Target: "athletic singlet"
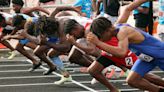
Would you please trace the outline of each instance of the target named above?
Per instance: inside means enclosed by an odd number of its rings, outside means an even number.
[[[101,55],[111,60],[118,66],[124,66],[130,69],[133,65],[137,59],[137,56],[129,50],[128,49],[126,56],[122,58],[116,57],[111,54],[104,51],[101,53]],[[118,39],[116,37],[112,37],[112,39],[108,41],[104,42],[107,44],[114,46],[118,46]]]
[[[136,50],[141,53],[148,55],[155,58],[164,58],[164,54],[163,56],[164,52],[164,42],[162,42],[152,36],[145,32],[139,29],[135,28],[135,30],[141,33],[145,38],[145,40],[138,44],[129,43],[131,44],[129,44],[129,48],[135,49]],[[123,26],[126,26],[133,27],[127,24],[118,24],[116,27],[118,28],[117,32],[118,30],[119,32],[119,28]]]

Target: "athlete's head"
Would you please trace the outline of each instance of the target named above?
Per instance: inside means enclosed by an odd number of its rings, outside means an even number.
[[[20,13],[20,11],[24,4],[23,0],[12,0],[13,8],[13,9],[16,13]]]
[[[37,25],[37,29],[41,31],[42,34],[49,36],[59,34],[59,23],[55,18],[45,17],[47,16],[44,16],[40,17],[38,21],[36,27]]]
[[[12,24],[15,28],[19,30],[24,28],[25,22],[26,24],[26,19],[21,15],[17,15],[13,17]]]
[[[90,28],[90,31],[94,33],[100,40],[105,41],[110,40],[113,34],[112,34],[114,26],[113,28],[113,26],[111,22],[111,20],[110,22],[107,18],[103,17],[100,17],[94,20],[93,21]]]
[[[80,38],[84,37],[85,33],[84,31],[84,27],[77,22],[77,21],[73,19],[69,19],[65,22],[64,29],[65,33],[68,34],[72,35],[78,39],[79,38]]]
[[[1,13],[0,16],[0,27],[5,27],[6,25],[6,23],[5,19]]]

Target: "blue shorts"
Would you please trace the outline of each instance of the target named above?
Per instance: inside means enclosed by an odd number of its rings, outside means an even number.
[[[48,42],[55,43],[59,42],[59,38],[53,37],[48,37]]]
[[[164,59],[156,59],[150,62],[146,62],[139,59],[134,63],[134,64],[131,70],[137,73],[143,77],[145,74],[152,70],[157,66],[162,70],[164,70]]]
[[[23,39],[19,40],[19,43],[23,45],[25,45],[29,42],[31,42],[27,39]]]

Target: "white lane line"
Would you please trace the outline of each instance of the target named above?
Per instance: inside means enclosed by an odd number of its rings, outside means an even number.
[[[29,70],[6,70],[4,71],[0,71],[0,73],[8,73],[21,72],[29,72]],[[34,71],[45,71],[42,69],[37,69]]]
[[[7,67],[13,67],[26,66],[32,66],[32,64],[19,64],[15,65],[0,65],[0,68]],[[66,68],[66,70],[77,70],[78,69],[79,71],[81,67],[76,67],[78,68]],[[44,63],[43,63],[42,65],[48,65]]]
[[[19,79],[26,79],[39,78],[43,78],[47,77],[45,78],[50,77],[48,78],[53,77],[54,78],[56,76],[52,75],[47,75],[49,76],[27,76],[15,77],[0,77],[0,80],[6,80]]]
[[[33,64],[21,64],[13,65],[9,65],[5,64],[7,65],[0,65],[0,69],[2,67],[13,67],[11,66],[16,67],[19,66],[17,67],[22,66],[31,66]],[[156,70],[152,71],[149,72],[151,73],[164,73],[164,71]],[[66,68],[66,70],[73,70],[80,69],[80,67],[76,68]],[[0,63],[3,62],[12,62],[16,60],[11,60],[9,61],[0,61]],[[28,62],[30,61],[24,60],[20,60],[17,62],[22,62],[27,61]],[[44,62],[42,65],[46,65]]]
[[[13,67],[26,66],[31,66],[33,64],[19,64],[15,65],[0,65],[0,68],[3,67],[1,68],[6,67]]]
[[[88,90],[92,92],[99,92],[97,91],[96,90],[82,84],[74,80],[72,80],[73,83],[80,86],[81,87]],[[56,72],[51,72],[54,74],[60,77],[62,76],[62,75]],[[47,70],[49,69],[43,66],[41,66],[39,67],[45,70]],[[33,63],[29,61],[28,61],[26,62]]]
[[[150,71],[150,73],[164,73],[164,71],[160,70],[158,71]]]
[[[13,67],[26,66],[31,66],[31,64],[20,64],[16,65],[0,65],[0,69],[2,67]],[[77,68],[66,68],[66,70],[79,70],[81,68],[79,67]],[[164,73],[164,71],[159,71],[153,70],[155,71],[150,71],[150,73]],[[46,65],[44,62],[43,65]],[[8,72],[10,72],[9,70]],[[0,70],[0,72],[1,72],[1,71]],[[12,72],[12,71],[11,70],[11,72]],[[20,70],[20,72],[21,72],[21,71]],[[24,72],[24,71],[23,70],[23,72]]]
[[[135,91],[139,91],[139,89],[118,89],[121,91],[130,92]],[[98,92],[109,92],[109,90],[98,90]],[[89,91],[72,91],[75,92],[91,92]]]
[[[6,60],[1,61],[3,60],[0,60],[0,63],[4,63],[11,62],[23,62],[27,60],[28,59],[20,60],[16,60],[12,59],[14,60],[10,60],[4,59]]]
[[[45,76],[28,76],[14,77],[0,77],[0,80],[11,79],[9,80],[16,79],[29,79],[36,78],[40,78],[53,77],[54,78],[59,76],[51,75],[45,75],[47,76],[43,75]],[[84,76],[88,76],[88,74],[74,74],[70,76],[75,77],[79,77]]]
[[[88,90],[92,92],[99,92],[97,91],[96,90],[89,87],[74,80],[72,80],[73,83],[80,86],[81,87]],[[51,72],[54,74],[60,77],[62,77],[62,75],[56,72]],[[39,66],[43,69],[47,70],[49,69],[42,66]],[[31,62],[30,61],[30,63],[31,63]]]
[[[0,87],[16,87],[29,86],[34,86],[47,85],[54,85],[54,83],[33,83],[31,84],[18,84],[6,85],[0,85]]]
[[[7,65],[0,65],[0,69],[2,67],[16,67],[19,66],[17,67],[22,66],[32,66],[32,64],[23,64],[11,65],[5,64]],[[45,65],[47,64],[43,64],[41,65]]]

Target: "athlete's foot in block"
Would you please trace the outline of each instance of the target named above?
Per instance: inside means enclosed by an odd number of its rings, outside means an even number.
[[[92,86],[93,85],[99,82],[100,81],[97,81],[94,77],[91,81]]]
[[[42,63],[40,62],[37,64],[33,64],[32,68],[29,69],[29,72],[32,72],[36,69],[40,67]]]
[[[55,68],[51,68],[48,70],[44,72],[43,71],[43,75],[48,75],[52,73],[52,72],[57,70],[56,66]]]
[[[54,84],[59,85],[61,85],[65,83],[66,82],[72,81],[72,77],[71,76],[67,77],[62,76],[60,80],[59,81],[55,81]]]
[[[13,59],[16,55],[16,51],[8,52],[11,54],[8,58],[9,60]]]

